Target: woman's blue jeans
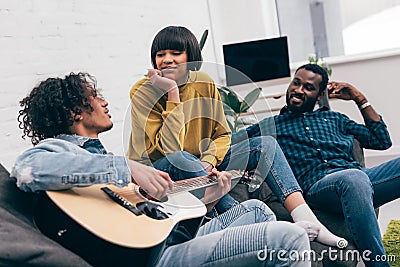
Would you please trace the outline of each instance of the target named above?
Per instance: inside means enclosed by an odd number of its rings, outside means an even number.
[[[269,136],[253,137],[231,145],[224,159],[217,169],[221,171],[226,170],[233,170],[254,171],[254,175],[258,180],[259,185],[265,180],[277,197],[283,202],[287,196],[294,192],[301,190],[281,149],[275,139]],[[206,175],[207,173],[198,158],[184,151],[179,151],[168,155],[165,157],[156,161],[153,165],[155,168],[169,173],[173,180],[178,180]],[[218,213],[222,213],[238,203],[229,194],[221,198],[216,207]]]
[[[302,191],[277,141],[272,136],[257,136],[232,144],[223,161],[217,168],[219,170],[235,170],[254,171],[254,176],[258,181],[259,186],[264,180],[274,193],[280,200],[283,204],[287,196],[297,191]],[[255,189],[249,188],[250,191]]]
[[[391,266],[386,262],[371,260],[378,259],[385,254],[383,246],[378,223],[374,209],[382,205],[400,197],[400,157],[372,168],[365,168],[361,170],[355,169],[334,169],[326,176],[313,185],[305,195],[306,200],[313,208],[328,211],[335,213],[343,214],[347,225],[354,239],[357,248],[362,252],[367,250],[371,251],[370,261],[363,259],[366,266]]]

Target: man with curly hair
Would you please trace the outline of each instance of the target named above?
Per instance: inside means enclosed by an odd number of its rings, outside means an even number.
[[[18,119],[25,136],[30,137],[34,147],[25,151],[17,159],[10,176],[16,179],[17,186],[22,190],[29,192],[41,192],[47,190],[60,190],[78,186],[88,186],[94,184],[112,184],[122,187],[133,181],[156,198],[161,198],[173,184],[168,174],[145,165],[127,159],[123,156],[116,156],[108,153],[98,138],[99,134],[112,128],[113,124],[109,113],[108,102],[98,93],[95,78],[85,73],[71,74],[63,78],[50,78],[42,82],[31,91],[29,95],[20,102],[22,109],[19,113]],[[151,263],[161,266],[199,266],[203,265],[260,266],[310,266],[310,262],[299,257],[294,259],[288,252],[295,252],[299,255],[305,255],[310,248],[306,231],[299,226],[285,222],[276,222],[274,214],[265,204],[257,200],[250,200],[237,205],[201,226],[196,234],[189,232],[186,225],[179,224],[167,239],[164,246],[156,256],[150,258]],[[50,235],[47,230],[42,228],[45,233],[79,255],[94,266],[106,266],[115,265],[119,266],[144,265],[143,260],[136,257],[133,249],[121,248],[117,251],[108,245],[98,244],[96,239],[75,228],[67,228],[67,235],[62,233]],[[217,200],[230,190],[230,173],[214,171],[219,186],[206,188],[203,200],[208,210],[212,208]],[[55,221],[60,212],[46,214],[46,221]],[[54,229],[64,229],[65,221],[69,219],[64,215],[62,219]],[[258,256],[271,251],[286,251],[286,254]],[[192,165],[202,164],[194,160]]]
[[[96,81],[94,77],[86,73],[71,74],[63,78],[50,78],[42,82],[32,90],[30,94],[20,102],[21,109],[18,116],[19,126],[23,131],[23,137],[29,137],[35,147],[26,151],[17,161],[12,172],[18,179],[17,184],[23,191],[54,190],[68,189],[73,186],[97,183],[111,183],[116,185],[123,186],[131,182],[130,175],[140,185],[147,189],[152,196],[159,197],[165,194],[168,189],[172,187],[172,182],[167,173],[144,167],[133,161],[127,160],[123,157],[108,155],[106,150],[98,139],[98,134],[110,130],[113,126],[109,112],[108,103],[101,95],[96,87]],[[85,174],[73,181],[63,181],[64,177],[58,172],[69,169],[72,163],[77,168],[84,167],[88,173],[95,171],[109,174],[96,176],[95,181],[85,181]],[[58,168],[53,170],[47,167],[42,170],[41,165],[46,162],[48,155],[42,152],[52,151],[56,148],[61,147],[63,153],[55,153],[49,154],[53,163],[57,163]],[[86,154],[76,152],[77,147],[71,147],[71,143],[92,153],[95,158],[93,159]],[[135,172],[129,173],[129,169],[139,170],[143,175],[139,176]],[[29,159],[29,164],[21,163],[24,159]],[[146,185],[150,179],[151,186]],[[22,175],[29,172],[29,176]],[[108,167],[113,165],[114,169]],[[58,180],[53,178],[58,176]]]

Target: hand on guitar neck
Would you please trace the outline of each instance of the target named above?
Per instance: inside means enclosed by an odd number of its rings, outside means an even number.
[[[231,190],[231,184],[232,174],[224,171],[220,172],[213,168],[209,174],[211,176],[212,176],[216,177],[217,181],[218,181],[216,185],[208,187],[205,191],[203,200],[201,201],[206,205],[207,211],[208,212],[212,210],[212,209],[217,203],[220,198],[226,194]]]
[[[136,162],[131,160],[127,160],[132,177],[132,182],[138,185],[146,191],[151,196],[156,199],[161,199],[174,189],[174,183],[168,173],[154,169],[154,168]],[[217,180],[217,184],[206,189],[204,197],[202,200],[205,204],[209,212],[216,204],[220,198],[231,190],[231,182],[232,174],[224,171],[220,172],[214,168],[209,172],[209,176],[214,176]]]

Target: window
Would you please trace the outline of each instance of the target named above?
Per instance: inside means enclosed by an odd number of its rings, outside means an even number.
[[[289,49],[292,62],[305,61],[311,53],[321,57],[348,55],[390,49],[400,48],[400,37],[397,33],[400,26],[400,0],[383,0],[379,1],[371,0],[355,0],[351,1],[345,0],[309,0],[297,1],[275,0],[277,12],[280,34],[289,36]]]

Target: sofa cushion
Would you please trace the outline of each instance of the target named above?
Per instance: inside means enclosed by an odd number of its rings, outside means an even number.
[[[1,242],[0,251],[0,266],[91,266],[75,254],[43,235],[35,226],[33,220],[33,214],[36,197],[34,194],[24,193],[17,188],[14,181],[9,178],[9,173],[0,163],[0,238]]]

